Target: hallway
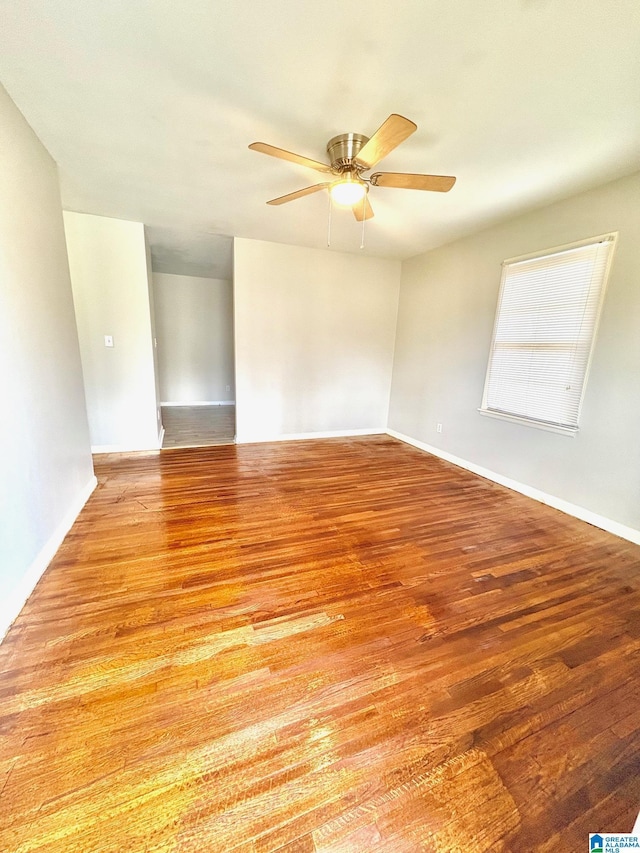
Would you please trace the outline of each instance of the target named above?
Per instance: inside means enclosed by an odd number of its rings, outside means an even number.
[[[165,430],[163,449],[181,447],[207,446],[233,444],[235,437],[235,405],[214,405],[210,406],[162,406],[162,420]]]

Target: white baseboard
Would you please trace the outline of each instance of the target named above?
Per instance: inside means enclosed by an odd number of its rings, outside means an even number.
[[[228,406],[235,405],[235,400],[211,400],[209,401],[185,401],[181,402],[169,401],[164,401],[160,403],[160,406],[165,407],[186,407],[209,406]]]
[[[26,571],[15,588],[4,598],[0,602],[0,643],[17,617],[72,526],[83,507],[97,485],[97,478],[93,476],[82,490],[72,504],[62,521],[55,530]]]
[[[156,452],[160,449],[161,445],[156,442],[152,445],[111,444],[101,445],[91,445],[91,454],[116,453],[143,452]]]
[[[509,478],[406,435],[387,428],[386,433],[393,437],[451,463],[536,500],[634,543],[640,545],[640,531],[598,514],[583,507],[571,503],[565,500]]]
[[[259,443],[316,439],[349,437],[386,434],[387,430],[383,428],[370,428],[368,429],[342,430],[287,434],[271,435],[248,435],[244,436],[238,435],[236,438],[236,444]]]

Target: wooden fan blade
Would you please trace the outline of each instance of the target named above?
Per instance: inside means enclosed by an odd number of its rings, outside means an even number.
[[[456,181],[456,177],[419,174],[384,172],[380,172],[372,175],[370,180],[373,186],[378,186],[441,192],[447,192],[452,188]]]
[[[371,168],[386,156],[413,133],[417,129],[417,125],[408,119],[396,114],[391,114],[357,154],[356,161],[367,168]]]
[[[260,142],[255,142],[247,146],[252,150],[260,152],[271,156],[290,161],[309,168],[324,172],[331,172],[330,166],[309,158]]]
[[[374,212],[367,196],[365,195],[362,201],[355,204],[352,209],[356,220],[360,222],[374,217]]]
[[[319,191],[330,186],[330,182],[322,182],[285,195],[268,201],[267,204],[272,205],[280,205]]]

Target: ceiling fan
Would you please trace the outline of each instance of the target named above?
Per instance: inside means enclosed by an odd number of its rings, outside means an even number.
[[[352,208],[355,218],[360,222],[375,215],[367,196],[370,186],[375,186],[443,192],[447,192],[455,185],[456,177],[392,172],[376,172],[367,178],[363,176],[416,130],[417,126],[414,122],[397,114],[391,114],[371,137],[355,133],[346,133],[335,136],[327,143],[327,152],[330,162],[326,164],[262,142],[255,142],[249,145],[250,149],[304,166],[333,176],[332,180],[324,181],[271,200],[267,204],[280,205],[328,188],[332,199],[338,204]]]

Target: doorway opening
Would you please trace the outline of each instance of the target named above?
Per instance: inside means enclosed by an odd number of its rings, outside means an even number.
[[[235,442],[235,379],[233,323],[233,241],[232,237],[148,227],[147,234],[151,252],[159,399],[164,430],[163,449],[168,448],[231,444]]]

